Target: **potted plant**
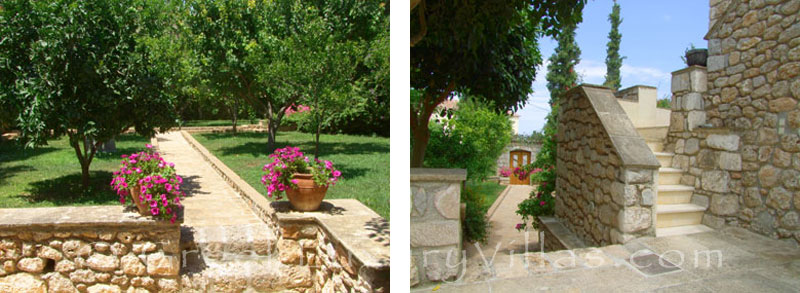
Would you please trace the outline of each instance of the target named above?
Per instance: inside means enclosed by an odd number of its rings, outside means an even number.
[[[287,147],[277,150],[269,156],[273,161],[261,169],[267,173],[260,178],[267,191],[269,197],[274,197],[279,200],[285,192],[291,205],[297,211],[313,211],[318,209],[326,193],[329,186],[335,185],[341,176],[341,172],[333,167],[333,164],[329,161],[312,160],[307,157],[296,147]]]
[[[157,212],[152,205],[153,194],[157,195],[155,199],[160,199],[162,195],[179,207],[180,198],[175,198],[184,195],[180,190],[180,185],[184,181],[181,177],[175,174],[174,164],[164,160],[158,152],[154,152],[152,145],[146,144],[146,150],[128,155],[122,155],[122,165],[119,171],[114,171],[114,177],[110,184],[120,197],[120,202],[125,205],[127,196],[142,215],[163,215],[176,213],[174,206],[165,206]],[[170,213],[165,209],[169,207]]]
[[[685,54],[682,58],[685,63],[689,66],[698,65],[703,67],[707,66],[708,50],[704,48],[695,48],[693,44],[690,44],[690,48],[685,49]]]

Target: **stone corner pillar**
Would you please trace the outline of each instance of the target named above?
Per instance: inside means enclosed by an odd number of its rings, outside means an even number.
[[[467,173],[465,169],[446,169],[412,168],[410,178],[412,203],[411,208],[410,238],[411,254],[411,285],[455,279],[458,275],[463,264],[461,246],[462,238],[460,212],[460,196],[462,185],[466,178]]]
[[[704,95],[708,89],[707,78],[707,71],[706,67],[698,66],[691,66],[686,68],[672,72],[671,90],[672,94],[670,124],[667,139],[668,148],[672,149],[677,140],[688,138],[693,130],[706,123],[706,118]]]

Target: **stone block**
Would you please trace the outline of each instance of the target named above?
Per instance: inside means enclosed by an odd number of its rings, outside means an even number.
[[[151,254],[147,256],[147,271],[148,275],[155,276],[177,276],[179,269],[180,265],[180,261],[177,256],[167,255],[160,253]]]
[[[706,123],[706,112],[704,111],[689,111],[688,115],[687,116],[687,124],[686,126],[689,131],[691,131],[702,125]]]
[[[20,259],[17,263],[17,267],[20,271],[32,273],[41,273],[44,268],[44,260],[40,258],[36,257],[26,258]]]
[[[688,139],[687,139],[684,146],[684,150],[685,154],[689,155],[693,155],[697,153],[699,150],[699,140],[695,138],[690,138]]]
[[[135,276],[141,276],[146,274],[146,268],[139,258],[132,254],[128,254],[121,258],[121,266],[124,273],[128,275]]]
[[[445,221],[413,222],[411,224],[411,237],[410,241],[412,247],[426,247],[433,246],[456,245],[461,241],[460,225],[458,221],[449,220]]]
[[[730,176],[728,172],[716,170],[711,171],[705,171],[702,173],[702,177],[701,181],[703,189],[709,191],[721,193],[729,192],[729,186]]]
[[[652,175],[653,171],[648,169],[625,169],[625,182],[629,184],[648,183],[652,181],[653,177]]]
[[[768,194],[766,204],[770,207],[781,210],[787,210],[790,208],[792,199],[792,193],[788,191],[782,187],[775,187],[770,190]]]
[[[452,248],[448,249],[430,250],[424,252],[422,258],[422,264],[426,278],[431,281],[437,282],[438,281],[444,281],[453,278],[457,276],[461,265],[461,261],[460,254],[457,248]]]
[[[94,270],[105,272],[110,272],[116,270],[119,266],[119,261],[116,256],[102,255],[104,254],[95,253],[90,256],[86,261],[88,266]]]
[[[35,277],[34,275],[26,273],[18,273],[2,277],[0,277],[0,292],[21,292],[42,293],[47,292],[47,288],[44,282]]]
[[[759,170],[758,175],[759,182],[762,187],[769,187],[776,186],[778,182],[779,176],[781,170],[774,167],[770,165],[765,165]]]
[[[100,284],[96,284],[87,288],[87,292],[90,293],[117,293],[121,292],[121,290],[118,286],[114,285]]]
[[[707,145],[712,148],[730,151],[737,151],[739,146],[739,136],[730,134],[731,135],[712,134],[707,137],[706,140]]]
[[[725,152],[720,152],[719,163],[721,169],[731,171],[742,171],[742,164],[741,155],[737,153]]]
[[[690,90],[692,92],[703,92],[707,91],[707,74],[705,68],[697,68],[693,67],[689,72]],[[690,111],[691,109],[686,108]]]
[[[703,98],[701,94],[697,92],[691,92],[682,97],[682,109],[687,111],[694,110],[704,110],[703,102]]]
[[[716,215],[722,216],[726,216],[735,215],[739,208],[738,199],[736,195],[726,195],[718,194],[712,196],[710,206],[710,211]]]
[[[652,223],[652,217],[650,208],[634,207],[628,207],[619,211],[618,218],[619,228],[621,232],[626,233],[630,233],[640,231],[651,227]]]
[[[681,71],[679,72],[673,72],[672,77],[671,85],[671,89],[672,93],[686,92],[690,90],[690,81],[689,72],[685,71]]]
[[[729,59],[727,54],[725,55],[719,55],[709,56],[707,60],[707,68],[709,72],[714,72],[719,71],[727,67],[727,64]],[[673,80],[673,85],[674,83],[674,78]]]
[[[450,184],[446,189],[441,189],[435,194],[434,203],[436,209],[443,218],[450,219],[458,219],[460,216],[460,184]]]

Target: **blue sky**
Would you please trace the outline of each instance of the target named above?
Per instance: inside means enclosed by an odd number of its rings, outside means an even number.
[[[707,42],[702,38],[708,30],[708,21],[709,5],[707,0],[675,0],[663,1],[620,0],[622,23],[619,28],[622,34],[621,55],[626,56],[622,68],[622,88],[637,85],[657,86],[659,99],[670,95],[670,86],[671,72],[685,67],[680,58],[690,43],[699,48],[707,48]],[[581,61],[575,70],[581,75],[583,83],[603,84],[606,68],[605,63],[607,36],[610,29],[610,24],[607,19],[613,4],[612,0],[589,0],[583,12],[583,20],[576,32],[576,39],[582,52]],[[545,64],[538,69],[535,82],[533,83],[534,93],[529,96],[528,104],[517,113],[520,117],[519,134],[528,134],[542,129],[549,109],[549,93],[546,87],[546,61],[552,54],[557,43],[549,38],[544,38],[539,41],[540,48]]]

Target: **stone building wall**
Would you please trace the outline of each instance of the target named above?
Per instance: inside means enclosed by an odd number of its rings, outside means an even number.
[[[636,237],[655,234],[655,213],[653,206],[656,196],[656,189],[658,161],[634,128],[632,123],[621,107],[610,89],[598,86],[582,85],[567,92],[560,105],[558,132],[557,183],[555,194],[556,204],[556,215],[571,230],[580,236],[588,244],[599,244],[624,243]]]
[[[122,290],[139,288],[154,291],[176,292],[179,288],[178,276],[181,261],[179,224],[141,218],[132,213],[123,213],[122,207],[76,207],[70,208],[0,209],[0,292],[76,292],[118,292]]]
[[[531,152],[531,163],[534,161],[536,156],[541,149],[542,145],[541,143],[533,143],[519,142],[513,141],[507,146],[506,146],[502,154],[498,158],[496,162],[497,165],[496,176],[500,176],[500,171],[504,168],[509,166],[510,152],[516,150],[523,150]]]
[[[709,55],[707,73],[707,90],[699,101],[694,97],[684,103],[702,107],[704,116],[692,125],[709,124],[704,129],[670,125],[670,143],[676,154],[673,164],[690,172],[682,178],[682,183],[695,186],[693,201],[707,203],[710,207],[704,216],[703,223],[716,229],[726,225],[739,226],[775,238],[800,241],[800,109],[797,104],[800,94],[800,0],[745,1],[731,0],[711,0],[710,30],[706,37],[709,42]],[[678,91],[677,97],[703,92],[675,85],[676,79],[673,73],[673,92]]]
[[[466,169],[445,169],[411,168],[411,192],[412,199],[410,231],[411,258],[410,281],[412,286],[423,283],[456,279],[461,270],[462,258],[461,244],[462,240],[460,210],[460,195],[463,181],[466,180]]]

